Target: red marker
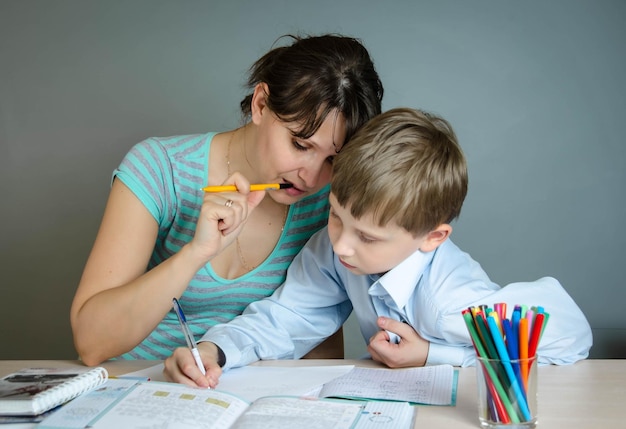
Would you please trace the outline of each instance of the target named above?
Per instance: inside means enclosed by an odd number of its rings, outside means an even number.
[[[545,315],[539,312],[535,317],[532,327],[532,331],[530,336],[529,343],[528,357],[530,358],[535,356],[542,330],[542,327],[544,323]]]

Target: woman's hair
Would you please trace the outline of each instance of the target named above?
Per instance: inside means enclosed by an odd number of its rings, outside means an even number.
[[[351,215],[358,219],[364,215],[372,215],[381,227],[392,221],[415,236],[426,234],[442,223],[449,223],[459,215],[467,192],[468,180],[466,161],[453,130],[447,121],[435,115],[408,108],[396,108],[388,111],[374,118],[361,127],[342,151],[334,158],[331,191],[342,207],[350,207]]]
[[[383,95],[383,86],[367,50],[358,39],[332,34],[304,37],[290,35],[281,36],[294,40],[291,45],[274,48],[254,63],[250,69],[246,87],[252,89],[260,82],[268,85],[267,104],[270,109],[281,121],[302,123],[296,137],[309,138],[317,131],[329,113],[335,109],[342,113],[346,121],[346,142],[363,123],[381,112],[381,102]],[[252,94],[248,94],[240,103],[244,117],[250,117]]]

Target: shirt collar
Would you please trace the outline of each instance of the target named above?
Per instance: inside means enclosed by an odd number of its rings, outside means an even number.
[[[381,295],[386,292],[394,301],[399,308],[405,307],[425,269],[433,258],[434,252],[423,253],[419,249],[391,270],[380,277],[370,290],[372,295]],[[384,290],[382,290],[376,285],[380,285]]]

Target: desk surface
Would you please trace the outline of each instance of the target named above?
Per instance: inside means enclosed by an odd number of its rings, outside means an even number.
[[[626,396],[626,360],[585,360],[569,366],[542,366],[538,368],[538,428],[623,428],[626,414],[621,407]],[[478,428],[475,368],[460,368],[458,385],[457,404],[453,407],[419,406],[415,428]],[[26,367],[68,367],[82,364],[76,361],[46,360],[0,360],[0,377]],[[305,359],[294,361],[265,361],[254,364],[264,366],[310,366],[350,364],[373,367],[380,366],[374,362],[363,360],[337,360],[327,359],[321,360]],[[119,375],[153,366],[158,361],[116,361],[103,364],[111,375]]]

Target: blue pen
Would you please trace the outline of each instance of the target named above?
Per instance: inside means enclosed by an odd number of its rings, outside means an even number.
[[[183,334],[186,340],[188,346],[191,351],[199,370],[201,371],[203,375],[207,375],[198,351],[195,340],[189,328],[184,314],[181,306],[176,298],[173,298],[173,306],[179,320]]]
[[[512,388],[515,395],[524,419],[527,421],[531,420],[530,411],[526,400],[522,392],[516,376],[511,365],[510,359],[500,331],[493,317],[489,316],[487,319],[488,325],[495,345],[510,382]]]

